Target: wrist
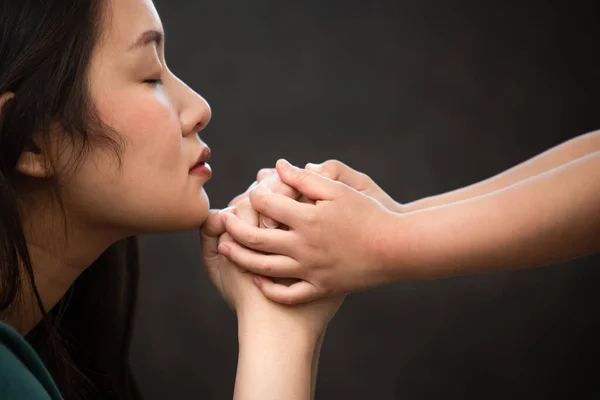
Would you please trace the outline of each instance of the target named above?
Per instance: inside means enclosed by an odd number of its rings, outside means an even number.
[[[401,213],[409,213],[418,211],[422,210],[431,206],[432,205],[428,204],[430,200],[429,199],[431,198],[421,198],[423,199],[416,200],[412,202],[401,205]]]
[[[317,342],[313,342],[303,331],[283,328],[272,324],[259,315],[252,315],[248,314],[238,320],[239,352],[234,399],[254,399],[277,398],[296,400],[304,400],[310,398],[312,371]]]
[[[277,310],[277,308],[283,308],[287,306],[276,304],[269,304],[269,309],[260,309],[256,307],[253,309],[238,313],[238,335],[241,346],[251,342],[253,346],[258,341],[270,341],[274,346],[290,344],[293,343],[298,352],[314,352],[322,335],[323,331],[311,326],[310,321],[306,321],[290,314],[289,310]]]
[[[376,247],[377,254],[376,256],[382,269],[380,273],[382,281],[377,284],[387,284],[400,282],[408,280],[416,279],[421,266],[418,262],[418,255],[420,251],[425,251],[421,248],[424,244],[418,238],[418,226],[422,222],[421,218],[416,218],[420,213],[413,213],[412,210],[405,213],[389,213],[384,220],[381,240],[378,241]]]
[[[410,212],[410,208],[407,204],[403,204],[399,202],[394,201],[394,202],[390,210],[391,211],[395,213],[403,214],[405,213]]]

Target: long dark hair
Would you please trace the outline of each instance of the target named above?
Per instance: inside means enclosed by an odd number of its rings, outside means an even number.
[[[15,93],[0,110],[0,317],[7,315],[15,305],[23,291],[23,285],[29,285],[43,316],[42,321],[26,337],[36,350],[53,376],[65,399],[135,399],[140,398],[130,370],[128,356],[138,271],[137,239],[129,238],[118,242],[106,250],[75,282],[58,305],[45,311],[37,290],[23,226],[15,180],[20,178],[16,168],[19,157],[25,150],[35,151],[52,140],[50,126],[59,123],[62,132],[82,146],[71,164],[74,169],[91,146],[106,145],[119,157],[122,144],[98,118],[88,92],[88,68],[93,50],[101,34],[101,27],[108,0],[0,0],[0,94]],[[41,144],[33,141],[34,133],[41,134]]]

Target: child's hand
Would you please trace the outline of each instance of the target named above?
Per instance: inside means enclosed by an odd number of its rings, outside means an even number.
[[[332,180],[341,182],[364,194],[373,198],[379,202],[390,211],[398,213],[404,212],[403,205],[397,202],[392,198],[382,189],[367,175],[361,172],[355,170],[343,163],[337,160],[329,160],[320,164],[306,163],[306,169]],[[274,179],[279,179],[275,168],[264,168],[259,171],[257,175],[257,180],[250,189],[252,189],[259,183]]]
[[[299,200],[300,194],[298,191],[281,181],[276,173],[275,169],[270,169],[274,172],[270,173],[267,169],[262,169],[263,173],[259,172],[260,179],[252,183],[245,192],[235,197],[228,205],[230,207],[234,207],[238,205],[244,200],[248,199],[250,191],[256,187],[259,183],[266,187],[274,193],[281,194],[291,198]],[[261,227],[270,228],[276,228],[280,225],[276,221],[261,215],[259,219]]]
[[[312,172],[294,167],[283,161],[277,163],[277,171],[282,181],[317,203],[313,204],[302,203],[271,192],[258,184],[250,193],[250,200],[255,210],[287,226],[289,230],[261,229],[244,222],[234,215],[224,215],[223,220],[227,231],[237,242],[222,243],[218,248],[219,252],[232,260],[241,267],[260,275],[280,278],[295,278],[303,280],[290,286],[279,284],[259,276],[255,280],[265,296],[277,302],[289,304],[303,302],[330,295],[350,292],[365,289],[387,281],[386,243],[389,232],[393,230],[397,215],[389,211],[379,202],[343,184],[320,176]]]
[[[221,235],[219,215],[230,213],[236,215],[243,222],[258,229],[258,214],[252,207],[249,200],[245,199],[239,202],[235,208],[230,208],[218,213],[212,213],[202,230],[203,259],[210,279],[233,311],[238,315],[238,319],[242,318],[245,324],[260,325],[272,334],[279,330],[285,331],[290,329],[307,333],[312,340],[316,340],[321,336],[330,320],[343,302],[343,296],[338,296],[292,307],[274,303],[262,295],[251,279],[254,275],[239,268],[229,260],[216,252],[217,243],[232,245],[232,240],[227,233]],[[284,279],[276,279],[278,285],[287,286],[291,281]]]

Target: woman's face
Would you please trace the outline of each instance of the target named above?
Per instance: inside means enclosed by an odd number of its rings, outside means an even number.
[[[86,223],[103,228],[132,234],[188,229],[201,225],[208,215],[209,202],[203,186],[210,178],[210,166],[191,169],[199,161],[206,160],[210,153],[207,146],[199,139],[199,133],[209,122],[211,115],[210,107],[204,99],[181,81],[167,68],[164,57],[164,45],[161,22],[152,2],[148,0],[111,0],[106,11],[102,35],[94,51],[90,67],[90,93],[102,121],[121,136],[125,145],[120,169],[114,155],[102,147],[94,148],[69,180],[62,185],[62,195],[70,210]]]

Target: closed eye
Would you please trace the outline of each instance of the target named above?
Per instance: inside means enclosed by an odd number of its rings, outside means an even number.
[[[144,80],[144,84],[145,83],[153,85],[162,85],[163,83],[162,79],[146,79],[148,80]]]

